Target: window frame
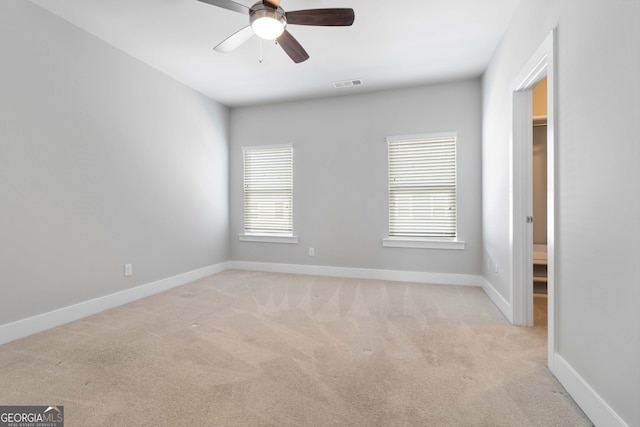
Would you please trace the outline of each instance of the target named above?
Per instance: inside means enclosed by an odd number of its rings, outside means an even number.
[[[387,230],[387,236],[382,239],[382,247],[399,248],[438,249],[445,249],[462,250],[466,247],[464,240],[460,239],[460,233],[458,217],[459,196],[458,161],[458,136],[456,131],[444,132],[393,136],[386,137],[387,155],[387,201],[388,205]],[[391,220],[391,197],[390,174],[390,143],[414,140],[427,139],[441,139],[443,138],[453,138],[455,150],[455,195],[456,205],[455,236],[450,238],[446,237],[426,237],[390,236]]]
[[[298,244],[298,238],[294,233],[294,186],[293,182],[294,154],[294,148],[293,144],[274,144],[270,145],[242,146],[241,150],[242,168],[242,202],[243,206],[242,225],[243,231],[238,235],[239,241],[252,242]],[[275,149],[280,149],[282,148],[291,148],[291,232],[284,232],[248,231],[245,229],[246,207],[246,179],[247,175],[245,159],[245,151],[255,151]]]

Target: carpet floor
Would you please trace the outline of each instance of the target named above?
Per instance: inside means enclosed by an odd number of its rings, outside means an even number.
[[[532,328],[511,326],[479,288],[279,274],[231,270],[42,333],[0,346],[0,405],[64,405],[66,427],[119,426],[586,426],[592,424],[546,367],[546,324],[542,321]]]

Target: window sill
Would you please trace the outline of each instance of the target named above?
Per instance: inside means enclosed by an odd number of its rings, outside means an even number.
[[[383,247],[402,248],[434,249],[460,250],[464,250],[465,246],[465,242],[460,240],[439,240],[421,239],[417,238],[413,239],[409,238],[383,238],[382,241]]]
[[[240,241],[252,242],[273,243],[296,244],[298,243],[298,237],[293,235],[281,235],[259,234],[239,234],[238,236]]]

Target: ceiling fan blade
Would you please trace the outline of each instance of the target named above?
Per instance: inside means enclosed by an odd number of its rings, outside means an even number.
[[[214,50],[218,52],[226,53],[232,51],[244,43],[251,38],[254,34],[253,30],[251,26],[246,26],[229,37],[215,47]]]
[[[248,15],[249,16],[250,8],[241,4],[235,2],[231,0],[200,0],[198,1],[216,6]]]
[[[295,63],[299,63],[304,61],[308,59],[309,55],[295,38],[286,30],[277,39],[278,43],[287,54]]]
[[[355,17],[354,10],[350,8],[329,8],[325,9],[315,9],[301,10],[286,12],[287,24],[322,26],[349,26],[353,24]]]
[[[280,4],[280,0],[263,0],[263,4],[268,5],[276,9],[278,8]]]

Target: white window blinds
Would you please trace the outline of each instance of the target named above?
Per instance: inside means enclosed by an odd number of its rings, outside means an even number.
[[[397,237],[455,239],[457,234],[456,181],[456,134],[425,135],[412,137],[388,137],[389,185],[389,237]]]
[[[293,146],[252,147],[243,148],[244,178],[244,233],[269,234],[291,234],[293,230]]]

